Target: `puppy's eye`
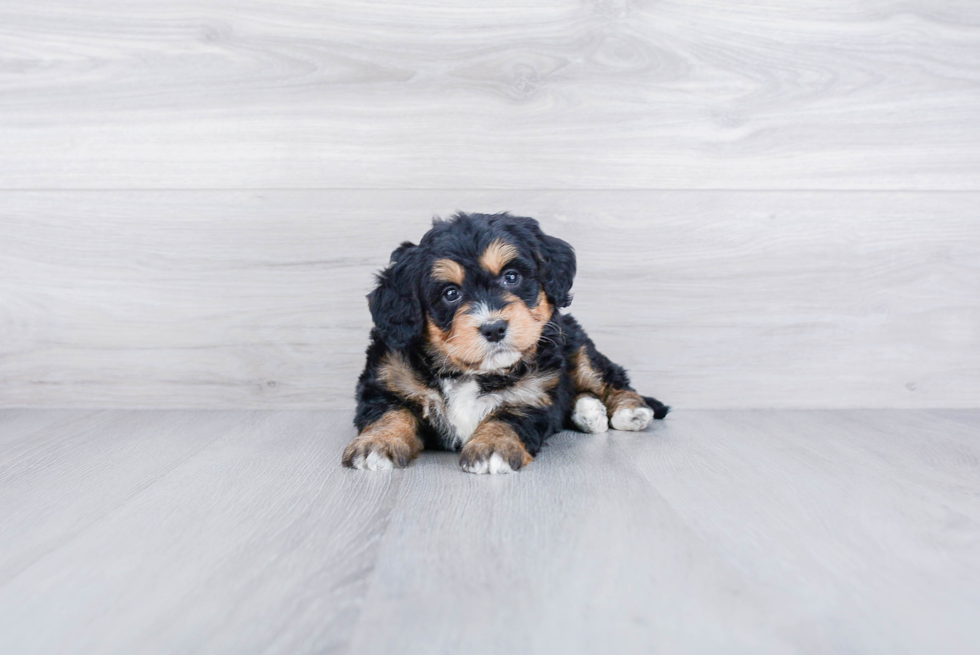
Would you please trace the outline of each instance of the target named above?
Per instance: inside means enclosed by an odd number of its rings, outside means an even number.
[[[510,269],[503,274],[502,278],[505,285],[512,286],[519,284],[521,280],[521,275],[516,270]]]
[[[460,292],[458,288],[450,286],[446,288],[443,292],[443,297],[446,301],[451,303],[457,301],[460,296]]]

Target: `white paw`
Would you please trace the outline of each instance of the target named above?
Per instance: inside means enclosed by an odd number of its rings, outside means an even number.
[[[653,410],[648,407],[639,407],[635,408],[622,408],[615,411],[612,417],[612,427],[617,430],[632,431],[640,431],[648,427],[653,419]]]
[[[463,470],[470,473],[479,474],[502,474],[514,472],[510,465],[497,453],[493,453],[488,459],[477,459],[468,463],[462,464]]]
[[[352,464],[353,468],[363,470],[382,470],[395,468],[391,459],[375,451],[370,451],[367,456],[359,455],[353,459]]]
[[[605,406],[599,399],[592,396],[582,396],[576,402],[573,413],[571,418],[574,425],[580,430],[587,433],[601,433],[608,430],[608,426],[607,411]]]

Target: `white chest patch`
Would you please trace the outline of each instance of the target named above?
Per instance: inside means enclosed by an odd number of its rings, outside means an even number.
[[[455,430],[455,436],[461,444],[465,444],[483,419],[499,405],[501,399],[495,394],[481,395],[478,382],[472,379],[466,380],[444,378],[439,381],[445,398],[446,408],[446,418]]]

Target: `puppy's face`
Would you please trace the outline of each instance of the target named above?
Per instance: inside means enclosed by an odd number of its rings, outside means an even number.
[[[377,328],[390,349],[398,350],[417,345],[423,347],[444,369],[466,372],[499,372],[532,355],[555,308],[567,305],[575,266],[574,252],[564,241],[543,235],[535,220],[507,215],[459,214],[448,221],[437,221],[417,247],[407,242],[392,254],[392,265],[379,276],[379,286],[368,298]]]
[[[442,249],[434,256],[423,285],[426,319],[425,336],[429,351],[457,370],[493,372],[508,368],[523,358],[532,354],[541,336],[543,327],[550,319],[553,309],[537,277],[537,267],[533,254],[521,245],[503,237],[497,237],[476,248]]]

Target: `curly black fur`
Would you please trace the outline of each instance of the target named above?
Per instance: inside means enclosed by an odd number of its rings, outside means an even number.
[[[528,452],[534,456],[548,437],[564,428],[572,427],[569,421],[576,395],[583,390],[576,385],[573,368],[584,351],[592,368],[610,390],[632,390],[626,371],[601,354],[575,319],[557,310],[571,304],[570,290],[577,270],[574,249],[566,242],[544,234],[536,220],[504,213],[492,215],[459,213],[448,220],[437,220],[417,245],[405,241],[392,254],[389,266],[377,276],[377,287],[367,296],[375,328],[371,331],[366,366],[357,384],[357,409],[354,423],[361,432],[392,409],[408,408],[417,419],[425,447],[459,449],[460,441],[445,433],[427,412],[424,401],[389,388],[378,373],[387,355],[397,353],[409,366],[421,386],[439,397],[446,380],[476,380],[481,395],[508,390],[530,375],[553,373],[557,381],[548,391],[550,402],[544,406],[506,406],[493,411],[492,417],[513,427]],[[433,263],[439,258],[450,258],[466,268],[466,280],[459,291],[465,299],[493,311],[502,309],[514,295],[533,310],[545,296],[549,318],[533,351],[509,368],[485,372],[463,370],[448,363],[428,348],[427,323],[446,330],[452,325],[459,302],[451,303],[444,298],[447,282],[432,278]],[[516,272],[521,282],[503,290],[501,280],[480,269],[480,257],[494,241],[512,245],[518,255],[507,263],[507,270]],[[657,419],[664,418],[669,408],[654,398],[643,397]]]

